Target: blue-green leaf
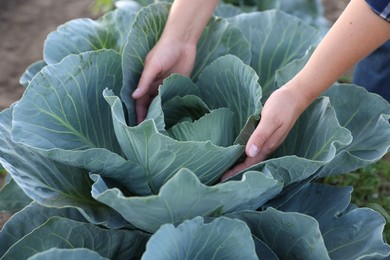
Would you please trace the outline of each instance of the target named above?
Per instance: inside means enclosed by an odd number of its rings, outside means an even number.
[[[191,141],[183,142],[178,141],[158,132],[154,122],[150,120],[143,121],[140,125],[133,127],[127,126],[122,105],[118,97],[112,96],[107,92],[105,92],[106,99],[111,104],[111,108],[113,115],[114,126],[116,134],[123,151],[128,159],[134,161],[142,167],[136,171],[130,171],[137,176],[150,186],[153,193],[157,193],[163,184],[181,168],[185,167],[193,171],[200,179],[203,183],[210,184],[215,183],[228,168],[239,158],[244,149],[239,145],[232,145],[228,147],[220,147],[213,144],[210,141],[204,142]]]
[[[22,209],[26,206],[32,202],[31,198],[26,195],[23,190],[19,187],[15,181],[11,178],[10,181],[0,188],[0,211],[6,211],[12,213],[14,213]]]
[[[71,208],[63,208],[59,209],[55,208],[47,208],[42,206],[35,202],[33,202],[28,206],[14,215],[12,217],[4,226],[0,233],[0,256],[4,255],[4,254],[11,246],[38,227],[47,221],[50,217],[57,216],[69,218],[75,220],[82,222],[86,222],[85,218],[75,209]]]
[[[322,176],[326,176],[349,172],[368,165],[380,159],[386,154],[390,147],[390,139],[385,137],[390,136],[390,125],[388,122],[390,115],[390,106],[388,102],[379,96],[368,92],[364,89],[351,84],[338,84],[336,83],[323,93],[323,95],[329,97],[330,103],[336,114],[337,120],[340,125],[350,131],[352,137],[351,142],[344,144],[336,144],[336,153],[335,158],[324,167],[319,174]],[[293,62],[277,72],[277,86],[282,86],[292,78],[305,65],[311,54],[312,49],[306,56]]]
[[[167,224],[161,227],[150,239],[147,244],[145,253],[142,257],[143,260],[168,259],[258,259],[255,250],[254,243],[251,237],[250,231],[244,222],[234,219],[223,218],[218,218],[209,223],[204,223],[203,218],[199,217],[186,221],[177,227],[171,224]]]
[[[80,54],[89,51],[94,51],[102,49],[113,49],[120,53],[121,53],[127,39],[127,37],[136,13],[138,10],[137,6],[132,8],[120,8],[113,11],[109,12],[96,21],[88,18],[74,19],[58,27],[57,30],[49,34],[45,42],[43,52],[45,62],[49,64],[57,63],[70,54]]]
[[[124,75],[121,96],[129,112],[130,122],[131,127],[136,124],[134,101],[131,97],[132,93],[136,88],[143,69],[145,57],[157,42],[164,28],[169,12],[170,4],[164,3],[158,3],[147,6],[138,13],[128,37],[128,41],[124,48],[123,55],[123,64],[122,66]],[[226,54],[231,54],[237,56],[248,64],[250,60],[250,51],[249,44],[239,29],[231,25],[225,20],[221,18],[211,18],[198,42],[197,54],[194,67],[191,78],[195,81],[202,70],[215,59]]]
[[[382,233],[385,223],[384,219],[379,213],[367,208],[348,208],[352,189],[349,187],[343,188],[317,184],[307,184],[299,193],[294,196],[279,209],[284,211],[295,212],[300,212],[314,217],[319,223],[320,228],[325,244],[332,259],[356,259],[370,258],[378,259],[390,256],[390,246],[383,241]]]
[[[290,132],[283,144],[278,148],[271,158],[249,168],[247,170],[269,171],[276,179],[283,180],[285,186],[300,182],[316,174],[320,168],[334,159],[337,152],[337,147],[348,145],[352,140],[351,133],[345,128],[339,125],[335,112],[330,103],[328,98],[319,98],[302,114]]]
[[[349,172],[371,164],[383,157],[390,149],[390,126],[389,122],[390,114],[390,104],[384,99],[378,95],[369,93],[363,88],[348,84],[335,84],[323,94],[329,97],[331,103],[335,110],[338,119],[341,125],[349,130],[353,136],[353,140],[348,146],[339,147],[336,158],[326,165],[319,174],[321,177],[326,176]],[[348,96],[348,102],[342,97]]]
[[[215,109],[223,107],[229,108],[234,114],[235,118],[234,131],[237,137],[243,127],[247,122],[249,117],[259,115],[262,107],[260,100],[261,98],[261,88],[257,82],[258,78],[255,71],[250,66],[246,65],[238,58],[232,55],[227,55],[217,59],[204,69],[200,75],[197,83],[202,99],[211,109]]]
[[[317,30],[311,27],[298,18],[280,11],[270,10],[271,11],[258,12],[238,15],[227,20],[240,29],[251,43],[252,57],[250,65],[256,71],[260,78],[259,82],[262,87],[263,93],[262,101],[265,101],[274,90],[274,83],[276,71],[294,60],[303,57],[310,46],[315,45],[320,41],[321,35]]]
[[[181,169],[162,187],[159,194],[143,197],[126,197],[117,189],[113,188],[109,189],[102,179],[97,175],[92,176],[95,182],[92,192],[93,196],[98,200],[108,205],[116,210],[130,222],[139,228],[150,232],[154,232],[162,225],[168,223],[176,224],[184,220],[199,216],[212,216],[217,213],[221,214],[240,210],[249,209],[254,210],[262,206],[265,202],[273,197],[280,192],[282,185],[271,177],[260,172],[247,172],[240,181],[230,181],[215,186],[209,187],[201,183],[194,173],[186,169]]]
[[[84,168],[122,182],[128,187],[127,173],[128,168],[136,168],[137,166],[124,159],[113,129],[110,107],[105,100],[102,93],[105,88],[110,88],[118,94],[122,83],[121,56],[113,50],[102,50],[94,52],[89,52],[78,55],[70,55],[57,64],[47,66],[35,76],[19,103],[14,107],[12,134],[13,140],[36,149],[51,158],[66,164]]]
[[[45,61],[41,60],[35,62],[29,66],[28,67],[20,78],[19,83],[25,87],[27,87],[31,81],[34,76],[44,67],[48,64]]]
[[[253,236],[261,240],[281,259],[330,259],[321,234],[318,223],[314,218],[300,213],[292,212],[282,212],[269,207],[266,211],[259,212],[251,211],[244,211],[225,215],[228,217],[233,218],[237,218],[245,222],[249,227]]]
[[[227,4],[220,1],[217,6],[215,11],[214,12],[214,16],[218,16],[220,17],[227,18],[232,17],[241,13],[242,12],[240,8],[231,4]]]
[[[56,259],[77,260],[83,259],[84,260],[108,260],[108,258],[105,258],[100,255],[96,252],[89,249],[84,248],[66,249],[51,248],[51,249],[36,254],[28,258],[28,260],[39,260]]]
[[[221,108],[219,109],[213,110],[208,114],[193,122],[184,121],[175,125],[171,128],[168,131],[169,136],[177,140],[182,141],[210,141],[214,144],[218,146],[227,147],[233,144],[235,136],[232,125],[234,125],[234,115],[229,109],[225,108]],[[211,126],[216,130],[218,129],[222,129],[225,131],[210,131],[206,132],[203,130]]]
[[[104,205],[94,200],[91,196],[91,182],[86,171],[76,167],[67,166],[53,161],[45,157],[28,147],[11,141],[11,132],[12,108],[0,112],[0,162],[15,181],[29,197],[43,205],[51,207],[76,207],[90,222],[115,227],[123,226],[127,224],[116,212]]]
[[[86,248],[95,251],[103,257],[111,259],[113,258],[122,259],[136,259],[140,257],[144,250],[145,243],[149,236],[139,231],[123,230],[111,230],[103,229],[90,223],[84,223],[61,217],[52,217],[40,226],[36,228],[29,233],[12,246],[5,254],[2,258],[9,259],[25,259],[39,252],[43,252],[53,248],[73,249],[74,248]]]

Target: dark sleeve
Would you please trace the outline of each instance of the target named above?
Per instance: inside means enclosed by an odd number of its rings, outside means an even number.
[[[366,1],[371,7],[373,11],[382,17],[382,18],[388,20],[386,21],[390,21],[390,0],[366,0]]]

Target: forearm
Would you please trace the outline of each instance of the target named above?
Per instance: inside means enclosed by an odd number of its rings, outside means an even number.
[[[207,23],[211,17],[218,3],[218,0],[175,0],[173,4],[164,30],[163,35],[169,35],[169,37],[174,37],[182,41],[193,44],[196,44],[205,27]]]
[[[312,101],[337,80],[344,73],[355,64],[385,42],[390,38],[390,23],[381,18],[371,10],[367,3],[363,0],[352,0],[345,10],[334,25],[321,42],[304,68],[297,74],[289,85],[305,95],[309,103]]]

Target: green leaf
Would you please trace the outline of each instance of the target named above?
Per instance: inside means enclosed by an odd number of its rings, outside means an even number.
[[[341,125],[349,130],[353,136],[353,140],[348,146],[339,147],[336,158],[326,165],[318,175],[322,177],[343,173],[346,173],[371,164],[377,161],[385,155],[390,150],[390,126],[389,122],[390,114],[390,104],[384,99],[378,95],[369,93],[366,89],[349,84],[335,84],[323,94],[329,97],[331,103],[335,110],[338,119]],[[345,97],[348,97],[346,102]]]
[[[200,75],[197,84],[203,101],[212,109],[217,109],[223,107],[229,108],[235,114],[234,132],[237,137],[238,135],[247,122],[249,117],[252,116],[259,115],[262,107],[260,100],[261,98],[261,88],[257,82],[258,78],[255,71],[250,66],[246,65],[238,58],[232,55],[227,55],[217,59],[204,69]]]
[[[336,83],[322,94],[328,97],[331,105],[335,111],[338,123],[349,131],[353,137],[350,143],[344,144],[336,144],[336,153],[335,158],[324,167],[319,174],[321,176],[328,176],[342,173],[346,173],[373,163],[381,158],[386,154],[390,147],[390,139],[385,137],[390,136],[390,126],[388,122],[390,115],[390,107],[389,103],[378,95],[369,93],[364,89],[355,85],[349,84],[338,84]],[[277,72],[277,85],[281,86],[287,82],[305,65],[313,50],[311,50],[306,56],[299,60],[295,61]]]
[[[132,92],[136,89],[139,79],[143,70],[144,61],[147,55],[157,42],[164,28],[170,9],[170,4],[166,3],[159,3],[157,4],[151,4],[141,9],[137,15],[128,36],[122,55],[123,85],[121,92],[121,98],[126,105],[128,111],[129,123],[132,126],[136,125],[135,102],[131,96]]]
[[[131,127],[136,124],[134,101],[131,97],[132,93],[136,88],[143,69],[145,57],[157,42],[164,28],[169,12],[170,4],[164,3],[156,3],[148,6],[142,9],[138,14],[133,24],[126,44],[123,53],[123,62],[122,66],[124,74],[123,83],[123,87],[121,93],[121,98],[125,103],[129,113],[129,123]],[[221,56],[228,54],[236,55],[246,63],[250,62],[250,49],[247,41],[239,29],[231,25],[225,20],[221,18],[211,18],[200,38],[197,47],[197,54],[194,67],[191,78],[195,81],[202,70],[215,59]]]
[[[34,77],[21,100],[14,108],[12,135],[14,141],[34,148],[49,157],[66,164],[87,169],[92,172],[99,173],[122,182],[129,187],[126,171],[137,166],[123,158],[121,149],[117,141],[112,124],[110,109],[102,94],[103,90],[107,87],[118,93],[122,83],[121,60],[120,55],[112,50],[102,50],[95,52],[89,52],[78,55],[70,55],[57,64],[47,66]]]
[[[110,103],[113,116],[114,128],[120,144],[127,158],[140,165],[142,169],[130,172],[137,176],[150,186],[153,193],[157,193],[163,184],[179,170],[184,166],[194,172],[200,179],[202,183],[209,184],[215,183],[220,177],[238,158],[243,153],[243,148],[239,145],[232,145],[228,147],[220,147],[213,144],[209,141],[205,142],[190,141],[182,142],[173,139],[158,132],[155,123],[151,120],[147,120],[134,127],[127,126],[122,105],[118,97],[114,96],[109,96],[111,93],[105,92],[106,100]]]
[[[266,211],[259,212],[251,211],[244,211],[226,215],[226,217],[243,220],[250,229],[253,236],[261,240],[281,259],[330,259],[321,234],[317,221],[312,217],[302,214],[294,212],[282,212],[269,207]]]
[[[27,87],[31,81],[34,76],[44,67],[48,64],[45,61],[41,60],[35,62],[29,66],[28,67],[20,78],[19,83],[25,87]]]
[[[21,188],[17,185],[15,181],[11,178],[11,180],[2,187],[0,189],[0,211],[6,211],[12,213],[19,211],[32,202],[31,198],[27,196]]]
[[[35,202],[33,202],[22,210],[15,214],[13,216],[4,226],[0,233],[0,256],[4,255],[7,250],[14,244],[25,236],[44,223],[51,217],[56,216],[65,217],[82,222],[86,222],[85,218],[80,214],[80,212],[73,208],[63,208],[59,209],[55,208],[47,208],[42,206]]]
[[[173,74],[165,79],[159,89],[158,94],[149,107],[146,119],[153,119],[159,132],[164,133],[166,128],[169,128],[184,117],[189,116],[197,119],[210,111],[206,104],[199,98],[200,94],[199,90],[196,84],[192,82],[190,78],[182,76],[178,74]]]
[[[235,137],[232,125],[234,125],[234,115],[229,109],[225,108],[214,110],[202,117],[198,120],[193,122],[184,121],[175,125],[171,128],[168,131],[169,136],[177,140],[182,141],[210,141],[215,145],[225,147],[227,147],[233,144]],[[204,129],[208,129],[211,125],[215,130],[213,131],[209,131],[205,133]]]
[[[256,71],[260,78],[259,82],[262,87],[263,93],[262,101],[264,102],[274,90],[275,73],[279,69],[296,59],[303,57],[310,46],[315,45],[320,41],[321,35],[317,30],[311,27],[298,18],[280,11],[274,10],[259,12],[238,15],[227,20],[234,25],[241,29],[247,39],[250,41],[252,53],[251,67]]]
[[[15,141],[43,150],[58,149],[74,149],[85,150],[93,148],[105,148],[112,151],[120,151],[112,129],[109,108],[102,95],[103,89],[109,87],[115,91],[119,91],[121,79],[120,56],[114,51],[105,50],[101,51],[84,53],[80,55],[70,55],[60,63],[46,67],[36,76],[27,89],[23,97],[14,109],[12,134]]]
[[[335,158],[338,147],[348,145],[352,140],[351,133],[345,128],[339,125],[334,109],[331,106],[328,98],[319,98],[302,114],[292,129],[284,142],[276,151],[271,158],[251,167],[245,170],[252,170],[269,172],[275,179],[282,180],[285,186],[300,182],[315,175],[321,167],[325,165]],[[236,178],[240,178],[241,174],[238,174]]]
[[[303,20],[307,23],[317,28],[325,33],[328,29],[330,25],[329,22],[324,15],[324,8],[322,0],[280,0],[280,10],[298,17]]]
[[[152,236],[147,244],[146,250],[142,258],[146,260],[151,259],[243,259],[258,259],[255,252],[254,244],[249,229],[242,221],[225,218],[218,218],[209,223],[204,223],[203,218],[199,217],[186,221],[177,227],[167,224],[163,226]]]
[[[280,157],[288,155],[294,155],[316,161],[330,162],[334,158],[337,152],[337,148],[341,146],[345,146],[351,143],[353,138],[350,131],[340,125],[336,115],[336,113],[328,98],[322,97],[313,102],[301,115],[294,126],[289,133],[288,136],[284,142],[277,150],[274,155],[276,157]]]
[[[220,17],[227,18],[232,17],[241,13],[241,9],[238,7],[231,4],[227,4],[220,1],[217,6],[215,11],[214,12],[214,16],[218,16]]]
[[[43,53],[45,62],[49,64],[57,63],[70,54],[80,54],[84,52],[105,49],[113,49],[120,53],[121,53],[126,41],[131,25],[135,18],[135,15],[139,8],[119,8],[106,14],[97,20],[96,21],[88,18],[74,19],[58,27],[56,31],[50,33],[45,41]]]
[[[79,222],[69,219],[58,217],[52,217],[42,225],[36,228],[21,239],[10,248],[3,257],[6,259],[25,259],[39,252],[43,252],[53,248],[73,249],[74,248],[86,248],[95,251],[103,257],[111,259],[113,258],[126,259],[139,258],[143,252],[148,235],[138,231],[122,230],[109,230],[100,228],[92,224]]]
[[[358,208],[354,209],[349,205],[351,197],[352,187],[343,188],[312,183],[307,185],[296,195],[281,207],[280,210],[292,212],[298,212],[312,216],[319,222],[320,229],[322,234],[331,259],[346,259],[381,258],[390,256],[390,246],[383,241],[382,233],[385,223],[384,219],[379,213],[367,208]]]
[[[115,227],[123,226],[127,224],[116,212],[104,205],[94,200],[91,196],[91,182],[88,176],[88,172],[80,168],[68,166],[53,161],[43,156],[29,147],[16,143],[12,141],[10,132],[12,127],[11,123],[12,117],[12,108],[4,110],[0,114],[0,162],[15,181],[29,197],[43,205],[51,207],[74,207],[81,211],[89,221],[93,223]]]
[[[85,248],[65,249],[52,248],[50,249],[36,254],[31,257],[28,258],[28,260],[36,260],[57,259],[78,260],[82,259],[85,260],[108,260],[108,258],[104,258],[98,254],[98,253],[91,250]]]
[[[130,222],[139,228],[150,232],[154,232],[162,225],[168,223],[176,224],[188,219],[198,216],[211,216],[216,212],[227,213],[247,209],[255,210],[256,209],[280,192],[282,184],[271,177],[260,172],[248,172],[243,176],[242,180],[226,182],[215,186],[210,187],[201,183],[194,173],[186,169],[181,169],[162,187],[159,194],[145,197],[126,197],[117,189],[113,188],[109,189],[102,179],[97,175],[91,176],[95,182],[93,186],[92,194],[98,200],[108,205],[116,210]]]

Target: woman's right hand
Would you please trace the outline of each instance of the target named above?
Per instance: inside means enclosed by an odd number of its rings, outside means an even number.
[[[158,87],[166,77],[173,73],[177,73],[188,77],[191,73],[194,65],[196,54],[196,44],[185,42],[169,35],[164,35],[164,34],[148,54],[145,60],[144,67],[141,77],[136,90],[133,92],[132,96],[136,101],[137,123],[141,123],[145,119],[148,108],[153,98],[157,95]]]

